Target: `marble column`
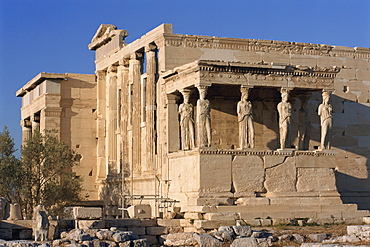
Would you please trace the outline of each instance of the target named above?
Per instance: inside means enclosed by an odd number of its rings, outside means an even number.
[[[320,116],[321,128],[321,141],[319,149],[322,150],[331,148],[331,139],[333,122],[332,119],[332,107],[329,103],[330,97],[331,92],[323,90],[322,95],[323,100],[322,104],[319,105],[318,110],[318,115]]]
[[[132,108],[131,112],[132,132],[132,155],[133,171],[138,173],[141,172],[141,96],[140,98],[141,92],[141,63],[139,59],[139,53],[133,53],[130,58],[129,65],[129,82],[132,88]]]
[[[106,114],[107,130],[106,137],[107,135],[106,144],[107,149],[106,155],[108,163],[107,174],[112,175],[117,173],[116,165],[117,163],[117,138],[116,134],[117,128],[117,67],[112,65],[107,68],[106,83],[107,88],[106,91]]]
[[[105,157],[106,155],[106,143],[105,138],[106,140],[105,133],[106,123],[105,119],[106,113],[106,97],[105,99],[106,91],[106,70],[100,70],[96,71],[97,83],[97,164],[97,180],[101,181],[106,179],[107,171],[106,164],[107,162]]]
[[[280,145],[280,149],[286,149],[286,148],[290,149],[291,147],[291,105],[288,101],[289,94],[289,90],[285,88],[281,88],[281,96],[282,100],[278,105],[277,107],[279,115],[279,129]]]
[[[119,135],[118,142],[118,148],[117,148],[120,159],[121,165],[117,164],[117,169],[120,174],[121,171],[121,166],[125,171],[124,167],[128,162],[128,151],[129,153],[128,144],[128,118],[127,118],[129,110],[129,83],[128,79],[129,71],[129,63],[128,59],[122,59],[119,61],[119,65],[117,69],[117,84],[120,88],[120,106],[119,113],[117,110],[118,121],[121,121],[118,124],[117,131]]]
[[[156,120],[155,116],[156,112],[156,85],[157,73],[156,50],[156,46],[152,45],[148,45],[145,49],[147,61],[147,66],[146,71],[147,75],[146,86],[146,104],[145,108],[146,130],[146,165],[143,170],[146,171],[153,172],[154,167],[155,163],[156,136],[156,130],[155,128],[156,124]]]
[[[195,86],[198,88],[199,94],[199,98],[197,101],[197,117],[196,121],[197,131],[197,146],[200,147],[210,147],[211,145],[211,124],[210,109],[211,111],[210,105],[210,101],[205,98],[207,93],[208,86],[200,85]]]

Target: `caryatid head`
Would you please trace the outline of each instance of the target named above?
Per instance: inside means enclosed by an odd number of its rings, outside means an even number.
[[[322,96],[324,105],[325,104],[329,104],[330,97],[330,93],[327,91],[323,91]]]
[[[281,92],[280,90],[281,94],[282,102],[288,102],[289,92],[290,91],[285,88],[281,88]]]
[[[207,94],[207,92],[208,86],[198,85],[200,86],[197,86],[199,93],[199,98],[202,100],[204,100]]]
[[[241,100],[243,101],[247,101],[249,96],[249,88],[243,87],[241,87]]]
[[[189,103],[190,96],[190,92],[192,92],[188,89],[184,89],[180,91],[183,97],[184,101],[184,103]]]

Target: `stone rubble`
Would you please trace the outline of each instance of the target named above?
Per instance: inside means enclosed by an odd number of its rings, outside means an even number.
[[[158,235],[157,238],[163,240],[158,244],[151,245],[149,239],[138,237],[133,231],[122,231],[115,228],[107,229],[94,229],[90,231],[79,229],[74,229],[68,232],[61,233],[61,239],[57,239],[53,241],[38,242],[27,240],[16,240],[10,241],[0,240],[0,247],[50,247],[54,246],[73,247],[138,247],[161,246],[172,246],[221,247],[270,247],[287,246],[314,247],[325,247],[360,246],[365,247],[364,243],[370,243],[370,225],[352,225],[347,227],[347,235],[331,237],[324,233],[319,233],[309,234],[305,236],[293,233],[277,236],[277,232],[253,231],[250,226],[222,226],[209,232],[181,232]]]
[[[269,247],[286,246],[287,242],[295,244],[290,246],[311,247],[340,247],[345,246],[350,247],[355,245],[364,247],[369,245],[358,245],[364,242],[370,242],[370,225],[364,225],[360,226],[347,226],[347,235],[329,238],[331,237],[324,233],[311,234],[304,236],[297,234],[285,234],[278,237],[266,232],[260,231],[252,231],[251,226],[222,226],[213,232],[198,234],[200,233],[172,233],[167,235],[163,235],[164,240],[164,246],[193,246],[208,247],[219,246],[242,247]]]
[[[95,234],[91,235],[80,229],[74,229],[69,232],[65,232],[61,235],[62,239],[57,239],[53,241],[38,242],[27,240],[22,240],[8,241],[0,240],[0,247],[49,247],[53,246],[74,247],[149,247],[149,243],[147,239],[141,239],[134,233],[130,231],[126,231],[114,230],[114,231],[103,229],[105,230],[98,230]]]

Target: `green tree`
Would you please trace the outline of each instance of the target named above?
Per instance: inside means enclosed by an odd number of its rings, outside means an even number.
[[[71,204],[80,200],[81,184],[81,179],[76,176],[72,169],[76,162],[78,155],[63,142],[60,141],[55,131],[46,131],[44,135],[39,132],[34,132],[22,148],[22,154],[21,165],[23,173],[20,191],[24,199],[20,203],[27,218],[31,217],[33,209],[37,204],[42,204],[54,213],[59,214],[61,209],[67,204]]]
[[[20,201],[21,195],[19,190],[20,186],[22,177],[22,170],[19,161],[14,154],[16,151],[14,141],[10,134],[8,127],[4,126],[3,130],[0,134],[0,197],[5,197],[9,203]]]

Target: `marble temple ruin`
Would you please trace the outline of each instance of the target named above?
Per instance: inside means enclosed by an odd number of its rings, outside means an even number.
[[[239,213],[242,219],[261,217],[282,218],[332,218],[348,219],[370,215],[370,193],[369,163],[370,153],[370,48],[354,48],[316,44],[252,39],[225,38],[172,33],[172,24],[162,24],[131,43],[124,42],[129,33],[112,25],[101,24],[88,48],[96,53],[96,75],[41,73],[16,92],[22,98],[21,121],[24,140],[35,130],[58,129],[61,138],[82,155],[75,172],[84,179],[83,186],[86,200],[104,204],[106,215],[121,215],[120,208],[138,204],[151,204],[153,215],[158,216],[180,207],[182,212],[209,213]]]

